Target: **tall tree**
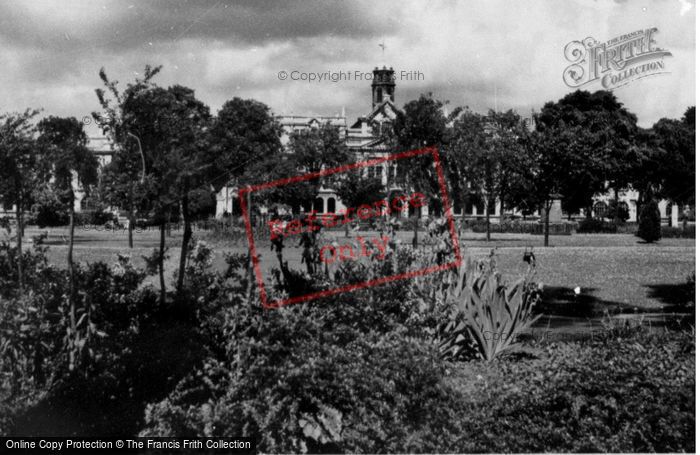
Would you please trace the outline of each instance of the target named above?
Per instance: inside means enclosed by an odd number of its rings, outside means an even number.
[[[491,169],[489,160],[492,156],[488,150],[485,117],[465,109],[453,123],[449,133],[449,139],[446,149],[447,175],[455,202],[465,205],[475,199],[483,200],[485,194],[492,194],[495,180],[495,176]],[[487,239],[490,240],[490,223],[487,223]],[[486,207],[487,216],[490,210]]]
[[[325,168],[332,168],[350,162],[352,157],[345,144],[344,139],[341,135],[338,128],[329,123],[325,123],[317,128],[312,128],[292,133],[290,137],[290,150],[293,152],[297,165],[306,172],[318,172]]]
[[[488,140],[494,152],[496,165],[495,180],[495,192],[501,204],[501,221],[503,221],[506,210],[517,207],[521,200],[528,197],[522,194],[529,177],[529,172],[527,168],[530,164],[527,150],[529,146],[530,134],[525,121],[521,116],[512,110],[504,112],[498,112],[490,111],[487,117],[487,121],[490,126]]]
[[[449,121],[457,115],[460,110],[455,110],[449,117],[444,113],[447,103],[436,99],[430,93],[420,95],[419,99],[408,102],[398,114],[393,125],[396,145],[401,152],[424,147],[436,147],[440,149],[447,144]],[[439,187],[436,174],[431,156],[423,156],[408,160],[398,160],[398,174],[415,189],[419,190],[432,197],[436,197],[439,193]]]
[[[105,87],[96,89],[96,94],[102,108],[102,112],[93,112],[93,117],[101,128],[104,134],[109,138],[114,151],[112,162],[104,169],[101,180],[100,194],[105,202],[111,206],[126,210],[129,218],[128,235],[129,248],[133,248],[133,235],[137,210],[147,210],[145,163],[145,157],[139,137],[134,134],[124,120],[124,103],[138,92],[153,86],[152,80],[162,68],[146,66],[144,76],[127,85],[123,94],[118,89],[118,81],[113,81],[108,78],[104,68],[100,70],[99,75]]]
[[[184,227],[176,286],[177,294],[182,291],[188,249],[192,234],[191,226],[192,216],[189,206],[190,192],[200,189],[204,185],[207,172],[216,163],[206,162],[205,153],[207,146],[207,129],[210,123],[209,108],[196,98],[192,89],[176,85],[166,89],[155,85],[136,91],[123,101],[124,123],[130,132],[139,139],[145,158],[146,172],[152,183],[148,187],[153,203],[154,216],[159,220],[161,233],[159,267],[161,286],[161,302],[165,300],[165,286],[163,272],[165,226],[173,213],[180,213],[184,222]]]
[[[22,113],[0,116],[0,201],[7,205],[15,205],[16,227],[18,289],[22,290],[24,285],[23,272],[23,256],[22,239],[24,232],[24,212],[31,204],[33,192],[45,178],[42,171],[42,165],[46,164],[46,160],[41,160],[36,141],[36,128],[33,121],[39,111],[33,110],[28,110]]]
[[[539,129],[579,129],[581,136],[576,140],[580,146],[577,153],[569,157],[571,168],[568,177],[559,190],[563,198],[563,208],[568,212],[574,212],[585,207],[589,216],[591,212],[591,202],[594,195],[612,189],[617,197],[619,190],[626,188],[630,182],[630,163],[636,159],[629,154],[638,151],[633,145],[638,131],[636,124],[637,119],[617,99],[613,93],[601,90],[594,93],[580,90],[567,95],[557,102],[549,102],[544,105],[538,118]]]
[[[527,179],[530,183],[529,194],[531,198],[523,198],[521,202],[521,208],[528,208],[536,204],[541,208],[544,216],[544,246],[549,246],[550,213],[553,203],[570,183],[572,178],[573,168],[579,161],[581,149],[585,147],[582,138],[586,133],[583,127],[572,127],[551,128],[544,124],[539,122],[539,117],[536,117],[536,129],[532,136],[530,146],[525,149],[530,158],[530,167],[531,177]]]
[[[439,151],[443,152],[448,139],[448,124],[462,111],[459,107],[448,114],[444,113],[447,103],[433,98],[431,93],[420,95],[419,99],[408,102],[398,114],[393,123],[393,134],[394,144],[401,152],[424,147],[437,147]],[[397,161],[397,172],[398,180],[402,182],[404,187],[419,191],[433,199],[439,197],[440,190],[432,156],[423,155],[410,159]],[[416,247],[418,239],[418,223],[416,219],[413,243]],[[420,218],[420,213],[416,210],[416,217]]]
[[[521,168],[528,165],[525,159],[524,146],[528,136],[527,128],[519,115],[511,110],[503,113],[490,112],[484,116],[465,110],[453,123],[450,129],[447,159],[450,169],[449,173],[454,193],[459,200],[466,202],[472,196],[484,199],[487,227],[487,240],[490,240],[490,215],[496,200],[500,200],[502,217],[505,205],[514,206],[519,202],[524,176]]]
[[[282,132],[281,127],[272,114],[268,106],[255,100],[245,100],[237,97],[225,102],[213,120],[209,135],[210,146],[207,151],[207,161],[217,164],[209,169],[208,179],[216,191],[232,183],[236,185],[260,183],[261,168],[269,167],[268,163],[273,163],[281,158],[282,146],[280,139]]]
[[[695,203],[695,106],[687,109],[682,119],[674,120],[663,118],[654,124],[653,129],[655,146],[663,150],[663,158],[656,163],[657,169],[662,178],[659,196],[670,200],[679,205],[691,204]]]
[[[381,179],[373,176],[366,176],[359,172],[348,172],[336,187],[336,193],[345,206],[356,208],[363,204],[372,204],[386,197],[386,188]]]
[[[98,160],[87,147],[88,138],[83,129],[83,123],[73,117],[65,118],[51,116],[40,121],[37,127],[40,133],[39,141],[47,152],[51,162],[51,185],[61,201],[69,208],[69,241],[67,259],[69,278],[69,299],[71,338],[72,347],[69,352],[71,369],[75,368],[75,357],[77,337],[75,294],[75,270],[73,258],[75,219],[76,190],[80,189],[87,194],[92,186],[96,184],[98,179]]]

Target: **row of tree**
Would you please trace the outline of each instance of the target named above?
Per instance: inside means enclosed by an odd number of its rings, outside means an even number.
[[[575,213],[582,209],[591,217],[593,196],[612,191],[617,204],[619,192],[633,188],[640,192],[640,206],[657,198],[666,198],[679,205],[694,204],[695,188],[695,107],[689,107],[681,120],[661,119],[649,129],[639,127],[635,116],[620,103],[612,92],[600,91],[593,93],[577,91],[567,95],[557,102],[547,102],[535,117],[534,129],[528,128],[526,121],[513,111],[478,114],[466,108],[446,109],[447,104],[427,95],[408,103],[395,121],[395,128],[386,136],[404,150],[433,144],[439,146],[454,204],[470,205],[477,198],[485,201],[485,212],[488,220],[491,205],[497,200],[502,204],[501,214],[507,209],[518,210],[526,214],[542,209],[545,216],[545,246],[549,236],[549,213],[555,199],[561,199],[564,211]],[[434,196],[438,195],[437,181],[433,167],[427,161],[419,167],[408,163],[403,171],[409,182]]]
[[[102,169],[98,169],[98,161],[87,147],[88,139],[81,122],[73,118],[49,117],[36,123],[37,110],[2,116],[0,151],[0,200],[6,205],[16,205],[17,243],[21,252],[25,211],[48,197],[58,199],[58,204],[68,212],[70,221],[68,256],[69,269],[73,271],[73,256],[75,190],[79,188],[90,198],[99,200],[103,206],[121,210],[129,218],[128,245],[133,248],[133,232],[137,219],[144,218],[161,229],[159,247],[154,259],[160,279],[161,301],[166,299],[164,269],[166,228],[169,221],[182,219],[184,228],[176,282],[177,293],[183,288],[187,255],[192,236],[192,221],[211,214],[207,211],[216,193],[227,185],[242,186],[264,180],[288,177],[303,171],[314,171],[350,161],[351,157],[336,129],[325,124],[317,130],[295,133],[291,138],[292,154],[285,153],[281,143],[282,129],[266,105],[256,101],[235,98],[226,102],[216,116],[212,115],[208,107],[196,97],[192,89],[177,85],[165,89],[152,81],[161,68],[147,66],[141,78],[129,83],[122,89],[101,70],[100,75],[105,87],[95,90],[102,110],[92,115],[115,149],[111,162]],[[282,202],[293,207],[304,205],[315,197],[321,182],[316,180],[289,187],[279,187],[255,196],[267,203]],[[17,264],[22,287],[22,262],[21,257]]]
[[[176,286],[181,291],[193,221],[209,213],[201,208],[225,185],[243,186],[316,171],[350,162],[355,158],[331,124],[291,134],[288,154],[281,143],[282,129],[267,106],[257,101],[237,98],[227,101],[216,115],[185,86],[160,87],[153,80],[161,68],[146,67],[143,76],[121,88],[101,70],[104,87],[95,90],[102,109],[92,115],[114,147],[113,161],[98,173],[97,161],[87,148],[87,137],[80,122],[74,118],[48,117],[36,123],[37,111],[4,115],[0,127],[0,197],[5,204],[15,205],[20,247],[24,213],[42,193],[54,196],[68,209],[71,228],[68,261],[71,271],[75,197],[73,180],[77,178],[83,191],[91,191],[106,206],[126,211],[129,221],[129,246],[133,248],[133,230],[137,218],[147,218],[160,227],[160,243],[156,260],[160,277],[161,300],[165,300],[164,266],[166,225],[172,219],[183,219],[184,227]],[[681,204],[694,204],[695,107],[689,108],[681,120],[660,119],[650,130],[638,127],[636,116],[628,111],[610,91],[588,92],[576,91],[555,102],[546,103],[535,117],[535,129],[529,128],[525,120],[513,111],[479,114],[464,106],[450,110],[447,103],[426,95],[407,103],[389,128],[377,126],[389,148],[398,151],[437,145],[453,202],[466,207],[477,201],[484,201],[487,219],[497,199],[504,209],[516,209],[528,214],[541,209],[547,216],[555,198],[560,198],[567,213],[585,209],[590,216],[593,195],[611,190],[616,194],[631,187],[638,189],[644,202],[660,196]],[[316,197],[321,184],[333,186],[346,207],[387,196],[379,178],[352,173],[343,179],[317,179],[275,187],[254,195],[265,204],[283,203],[291,207],[305,206]],[[427,161],[399,160],[396,181],[406,189],[419,190],[437,199],[440,194],[431,157],[422,157]],[[550,226],[545,224],[545,246]]]

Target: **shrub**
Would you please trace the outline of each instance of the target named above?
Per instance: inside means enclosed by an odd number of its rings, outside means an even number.
[[[54,193],[46,190],[37,193],[36,202],[32,208],[34,219],[39,228],[50,227],[65,226],[69,224],[69,216],[66,204],[62,203]]]
[[[629,209],[627,204],[623,204],[617,203],[614,200],[609,203],[605,217],[612,220],[617,223],[623,223],[630,218],[629,213]]]
[[[689,225],[679,227],[665,226],[661,226],[661,238],[695,238],[695,224],[687,224]]]
[[[489,380],[477,381],[465,408],[461,425],[466,431],[449,451],[492,452],[695,452],[694,333],[672,332],[655,332],[639,330],[632,334],[598,337],[574,343],[549,344],[538,358],[524,360],[513,357],[493,366],[485,375]]]
[[[158,299],[151,287],[141,287],[145,274],[133,267],[127,256],[121,256],[113,267],[98,263],[75,267],[76,301],[75,333],[71,329],[71,320],[68,302],[68,272],[47,264],[43,248],[29,256],[26,251],[27,287],[23,295],[0,300],[0,397],[5,407],[2,434],[20,430],[26,434],[122,434],[135,431],[142,414],[142,401],[162,394],[169,381],[176,381],[189,369],[196,354],[186,327],[183,331],[167,309],[158,307]],[[31,416],[40,414],[53,422],[48,428]],[[71,419],[68,425],[56,416],[69,411]],[[71,370],[70,352],[76,360]]]
[[[431,439],[439,439],[440,427],[452,425],[447,417],[442,415],[450,400],[448,390],[442,382],[445,366],[428,346],[395,333],[380,335],[376,333],[361,337],[356,336],[342,345],[335,341],[333,333],[317,331],[307,315],[292,315],[298,308],[268,313],[252,326],[251,333],[256,333],[257,337],[242,336],[228,347],[228,360],[222,362],[211,359],[178,386],[168,399],[147,408],[147,427],[140,435],[248,435],[258,438],[258,450],[268,452],[401,452],[426,451]]]
[[[409,452],[435,450],[444,429],[453,426],[448,405],[452,398],[442,380],[445,366],[440,359],[435,345],[410,327],[416,302],[411,302],[405,285],[394,283],[273,310],[264,310],[245,300],[243,286],[234,281],[220,282],[213,294],[209,293],[209,317],[202,319],[209,357],[174,389],[168,398],[148,405],[143,435],[249,435],[258,439],[258,450],[272,452]],[[396,267],[407,267],[413,258],[402,255],[395,260],[366,264],[352,263],[338,269],[331,279],[336,283],[357,281],[393,273]],[[240,270],[246,261],[233,261],[232,270]]]
[[[660,213],[656,201],[652,199],[648,203],[643,205],[639,217],[639,228],[637,236],[643,239],[645,242],[650,243],[659,240],[661,237],[661,224]]]
[[[577,233],[617,233],[619,227],[614,223],[607,222],[603,220],[595,218],[585,218],[578,223]]]
[[[104,225],[108,223],[117,223],[117,218],[112,212],[104,210],[96,210],[91,212],[90,213],[88,222],[92,225],[99,226]]]
[[[17,297],[18,289],[17,260],[18,251],[17,247],[5,242],[0,242],[0,297],[10,298]],[[40,247],[37,242],[32,250],[23,250],[23,270],[25,283],[35,285],[39,285],[41,280],[47,278],[42,275],[49,267],[46,252],[46,248]]]
[[[522,234],[543,235],[544,231],[544,223],[536,222],[517,220],[504,220],[506,221],[496,223],[492,222],[490,226],[491,233],[513,233]],[[477,233],[485,233],[487,230],[487,225],[485,220],[477,219],[467,219],[462,222],[462,228]],[[566,222],[559,224],[549,224],[550,235],[572,235],[572,223]],[[495,217],[491,219],[496,220],[499,218]]]

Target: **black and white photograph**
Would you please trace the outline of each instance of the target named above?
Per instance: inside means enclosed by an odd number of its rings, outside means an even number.
[[[0,453],[100,454],[415,453],[692,453],[696,452],[696,2],[692,0],[440,0],[6,0],[0,8]]]

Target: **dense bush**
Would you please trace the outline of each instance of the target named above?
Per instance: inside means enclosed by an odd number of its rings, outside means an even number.
[[[668,226],[661,226],[661,238],[695,238],[695,224],[689,224],[685,226],[674,227]]]
[[[63,205],[57,205],[46,203],[45,204],[37,205],[33,208],[34,213],[33,220],[39,228],[65,226],[69,224],[69,216]]]
[[[138,428],[146,401],[163,394],[188,371],[199,354],[194,341],[196,332],[173,316],[172,308],[159,308],[157,296],[152,288],[141,286],[146,275],[133,267],[127,257],[121,257],[113,267],[98,263],[76,267],[75,320],[74,330],[68,300],[68,272],[47,264],[44,248],[25,252],[26,288],[22,295],[12,295],[16,285],[14,271],[16,252],[4,246],[0,251],[0,267],[9,274],[3,276],[2,290],[10,296],[0,300],[0,400],[1,405],[0,434],[19,433],[30,435],[113,435],[134,434]],[[70,420],[59,417],[68,413]]]
[[[502,222],[492,222],[499,219],[497,217],[493,217],[490,228],[492,233],[513,233],[522,234],[543,235],[544,231],[544,224],[537,222],[531,222],[516,220],[506,220]],[[471,219],[462,221],[462,229],[478,233],[485,233],[487,229],[486,221],[478,219],[474,220]],[[573,231],[571,223],[566,222],[559,224],[549,224],[550,235],[570,235]]]
[[[639,218],[639,228],[637,236],[643,239],[645,242],[650,243],[659,240],[661,237],[661,227],[660,214],[657,203],[653,199],[642,206]]]
[[[512,358],[499,364],[497,369],[481,373],[487,380],[477,381],[461,426],[466,429],[457,445],[448,450],[475,452],[694,452],[695,394],[694,333],[672,332],[649,333],[643,330],[627,336],[609,336],[612,332],[604,331],[594,338],[575,343],[550,344],[539,358],[528,360]]]
[[[104,225],[108,223],[117,223],[117,218],[112,212],[105,210],[95,210],[88,213],[87,225],[88,224],[96,226],[100,226]]]
[[[628,205],[623,203],[624,204],[616,203],[614,200],[609,203],[605,216],[605,217],[609,219],[619,223],[623,223],[630,218]]]
[[[577,233],[584,233],[588,234],[593,233],[618,233],[618,226],[614,223],[608,222],[601,219],[595,218],[586,218],[578,222]]]
[[[420,451],[437,443],[435,436],[440,426],[450,426],[448,403],[451,399],[442,379],[446,365],[439,358],[437,346],[409,321],[414,311],[406,286],[390,283],[379,287],[273,310],[263,310],[240,299],[229,300],[233,294],[241,297],[241,289],[225,291],[212,299],[227,303],[213,306],[220,309],[205,327],[212,341],[208,359],[175,389],[167,400],[148,406],[145,435],[250,435],[258,438],[259,451],[327,451],[393,452]],[[338,270],[335,279],[350,282],[394,273],[397,267],[407,267],[408,257],[368,265],[352,264]]]

